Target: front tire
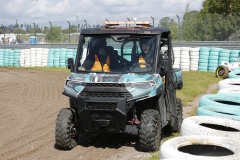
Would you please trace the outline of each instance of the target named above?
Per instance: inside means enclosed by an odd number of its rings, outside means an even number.
[[[144,151],[149,152],[156,151],[159,149],[161,138],[161,128],[162,130],[160,115],[158,111],[153,109],[148,109],[144,111],[141,116],[141,122],[139,132],[139,144],[142,151]]]
[[[56,146],[60,149],[66,150],[70,150],[77,146],[77,139],[76,137],[77,135],[75,131],[76,131],[74,127],[74,115],[71,109],[65,108],[61,110],[58,115],[57,118],[56,126],[55,137]]]

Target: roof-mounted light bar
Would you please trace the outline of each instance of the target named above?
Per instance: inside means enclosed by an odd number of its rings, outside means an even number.
[[[104,22],[105,25],[110,26],[126,25],[134,25],[135,24],[136,25],[149,26],[153,23],[149,21],[136,21],[138,22],[134,21],[129,21],[131,22]]]

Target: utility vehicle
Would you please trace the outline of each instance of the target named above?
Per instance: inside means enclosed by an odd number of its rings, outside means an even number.
[[[59,113],[57,118],[55,135],[56,139],[56,145],[65,150],[73,149],[77,144],[79,135],[91,133],[114,133],[133,134],[138,136],[139,140],[139,145],[142,151],[155,151],[159,149],[163,127],[170,126],[172,131],[179,131],[182,121],[182,104],[181,99],[176,98],[176,90],[183,88],[183,82],[181,70],[172,68],[174,57],[171,41],[171,34],[169,29],[151,27],[151,22],[106,22],[102,28],[97,28],[83,29],[80,35],[75,63],[72,59],[68,59],[68,67],[72,73],[65,82],[63,94],[69,97],[70,107],[62,109]],[[142,56],[143,49],[141,45],[142,41],[146,41],[150,45],[148,48],[149,54],[148,59]],[[96,49],[96,46],[101,46],[107,53],[107,60],[100,62],[101,54],[97,54],[102,49]],[[101,45],[96,44],[101,42]]]

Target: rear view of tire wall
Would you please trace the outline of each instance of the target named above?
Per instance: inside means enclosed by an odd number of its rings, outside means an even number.
[[[240,55],[240,50],[231,50],[230,55],[229,63],[230,62],[231,63],[236,61]]]
[[[200,48],[191,48],[190,51],[190,70],[193,71],[198,71],[199,58],[199,54]]]
[[[200,50],[199,61],[199,65],[198,69],[199,71],[203,71],[207,72],[208,70],[208,60],[210,52],[210,48],[208,47],[201,47]]]
[[[218,67],[218,61],[219,53],[221,49],[222,48],[210,48],[208,63],[208,71],[211,72],[215,72],[217,67]]]
[[[174,61],[173,68],[180,68],[180,61],[181,47],[175,47],[173,48],[174,56]]]
[[[219,53],[219,61],[218,65],[221,65],[223,61],[225,61],[229,62],[230,58],[230,54],[231,50],[221,49]]]
[[[190,69],[190,56],[189,51],[190,53],[190,47],[183,47],[181,48],[180,57],[180,67],[182,71],[189,71]]]

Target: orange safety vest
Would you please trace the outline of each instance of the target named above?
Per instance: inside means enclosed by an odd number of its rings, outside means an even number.
[[[102,71],[103,70],[105,72],[110,72],[110,67],[109,69],[110,63],[110,58],[108,55],[106,62],[107,63],[102,66],[104,67],[102,67],[98,57],[95,53],[95,62],[92,68],[90,69],[93,71]]]
[[[142,55],[140,55],[139,59],[139,63],[146,63],[146,62]],[[146,65],[140,65],[140,68],[146,68]],[[153,58],[151,61],[152,64],[153,60]],[[150,67],[149,69],[151,69]]]
[[[146,62],[142,55],[140,55],[139,59],[139,63],[146,63]],[[140,65],[140,68],[146,68],[146,65]]]

